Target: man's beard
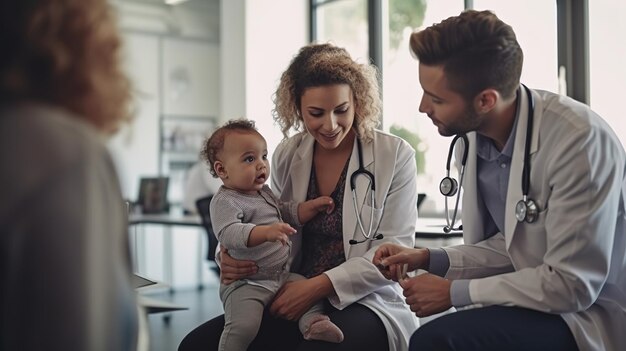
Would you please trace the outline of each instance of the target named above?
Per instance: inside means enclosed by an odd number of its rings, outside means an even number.
[[[469,132],[476,131],[481,126],[483,122],[483,118],[468,104],[463,112],[464,118],[456,121],[456,123],[446,126],[444,128],[440,133],[441,135],[446,136],[451,136],[456,135],[465,134]]]

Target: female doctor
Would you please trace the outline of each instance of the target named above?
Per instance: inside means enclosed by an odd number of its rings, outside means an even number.
[[[405,304],[400,287],[385,278],[371,262],[376,248],[382,243],[392,243],[413,248],[417,208],[416,167],[413,149],[401,139],[375,130],[380,110],[380,103],[375,69],[369,65],[359,64],[352,60],[346,50],[327,44],[304,46],[282,76],[275,97],[274,117],[285,135],[292,129],[301,132],[283,141],[277,148],[272,158],[272,188],[281,199],[300,202],[322,195],[332,196],[337,208],[331,214],[319,214],[291,237],[293,244],[291,269],[309,279],[286,284],[280,291],[263,319],[260,331],[249,349],[258,350],[350,350],[370,349],[381,350],[406,350],[411,333],[418,327],[418,321]],[[327,300],[327,314],[343,331],[345,340],[338,344],[302,340],[295,321],[318,300]],[[254,263],[237,261],[222,253],[222,281],[227,282],[242,278],[255,271],[248,268]],[[210,335],[220,331],[223,319],[206,323],[187,336],[180,349],[189,345],[214,344]]]

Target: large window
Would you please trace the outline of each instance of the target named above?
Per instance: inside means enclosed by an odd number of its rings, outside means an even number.
[[[445,173],[445,165],[450,139],[440,136],[429,119],[417,110],[422,94],[421,87],[418,82],[417,61],[411,56],[408,43],[411,32],[459,14],[469,2],[460,0],[331,0],[329,1],[312,1],[312,39],[334,42],[347,48],[353,56],[361,58],[366,51],[373,58],[381,57],[380,62],[373,62],[381,68],[384,106],[382,129],[403,137],[413,145],[417,152],[418,178],[418,191],[428,195],[421,209],[421,216],[441,216],[444,210],[444,197],[439,193],[438,185]],[[555,1],[533,0],[518,2],[491,0],[473,0],[473,8],[480,10],[490,9],[514,28],[525,55],[525,62],[521,81],[532,88],[560,91],[558,75],[557,12]],[[374,13],[366,6],[364,15],[354,9],[352,16],[342,16],[333,20],[344,25],[328,26],[332,8],[362,8],[363,4],[381,4]],[[368,35],[382,37],[382,55],[373,53],[366,39],[346,41],[346,38],[368,38]],[[367,18],[381,17],[382,28],[378,31],[372,31],[373,26],[367,26]],[[353,21],[356,16],[358,25],[350,26],[346,22]],[[369,28],[368,33],[363,34],[363,27]]]
[[[367,0],[350,0],[348,1],[318,1],[314,2],[316,7],[315,12],[316,17],[315,22],[315,37],[318,42],[331,42],[336,45],[346,48],[355,59],[365,62],[369,61],[368,43],[369,37],[368,33]]]
[[[431,1],[413,0],[397,0],[389,2],[388,13],[388,29],[386,51],[383,55],[383,86],[384,98],[383,129],[398,135],[411,142],[416,150],[418,173],[417,177],[418,191],[428,195],[420,209],[420,214],[442,212],[444,207],[444,197],[439,194],[438,187],[441,178],[445,176],[445,168],[449,139],[440,136],[428,117],[417,110],[423,92],[418,81],[418,62],[410,55],[409,44],[409,37],[414,30],[431,25],[451,16],[459,14],[463,9],[463,2],[456,0],[435,0]]]
[[[622,16],[626,11],[626,2],[609,0],[595,0],[589,2],[589,43],[590,51],[589,55],[590,63],[590,105],[594,111],[598,112],[613,128],[624,146],[626,139],[626,119],[623,111],[624,107],[623,102],[625,89],[624,85],[626,81],[626,45],[623,44],[626,33],[626,21],[621,20],[618,16]]]

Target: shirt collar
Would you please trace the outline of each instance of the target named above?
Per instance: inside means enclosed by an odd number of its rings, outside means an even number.
[[[491,139],[476,132],[477,156],[486,161],[493,161],[501,156],[505,156],[511,159],[515,140],[516,131],[518,123],[520,110],[520,91],[519,87],[517,91],[516,108],[514,123],[509,136],[505,145],[501,152],[498,151]]]

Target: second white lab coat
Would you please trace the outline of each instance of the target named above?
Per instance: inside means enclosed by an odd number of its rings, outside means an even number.
[[[475,133],[468,134],[470,146],[463,191],[463,226],[465,245],[445,249],[450,259],[450,268],[445,277],[451,279],[472,279],[469,286],[472,302],[481,305],[513,305],[561,315],[571,330],[580,350],[618,350],[626,344],[626,224],[625,209],[626,187],[626,156],[618,138],[602,119],[584,105],[562,96],[542,91],[533,91],[535,105],[531,149],[530,198],[535,200],[540,212],[535,223],[518,223],[515,217],[515,205],[522,197],[522,172],[528,115],[527,96],[523,92],[509,180],[505,213],[505,230],[484,241],[484,225],[479,212],[483,202],[477,189]],[[459,161],[461,147],[456,150]]]
[[[388,242],[413,247],[417,209],[416,169],[414,151],[406,142],[399,138],[376,130],[372,143],[363,143],[363,163],[365,168],[374,174],[376,190],[376,206],[374,210],[374,232],[383,234],[384,239],[353,245],[348,244],[351,239],[364,239],[357,224],[350,186],[350,176],[358,167],[357,143],[355,141],[347,173],[343,204],[343,217],[344,248],[347,262],[325,272],[330,279],[337,296],[328,299],[332,305],[340,310],[353,303],[359,303],[373,310],[385,325],[391,351],[407,350],[409,337],[419,325],[418,320],[405,303],[401,289],[397,283],[387,280],[372,263],[373,255],[380,244]],[[281,143],[272,157],[272,189],[284,201],[305,201],[308,187],[313,159],[314,139],[307,133],[300,133]],[[367,230],[369,224],[371,207],[368,192],[369,188],[367,178],[359,175],[356,182],[358,211]],[[293,243],[292,260],[298,261],[302,234],[299,232],[291,237]]]

